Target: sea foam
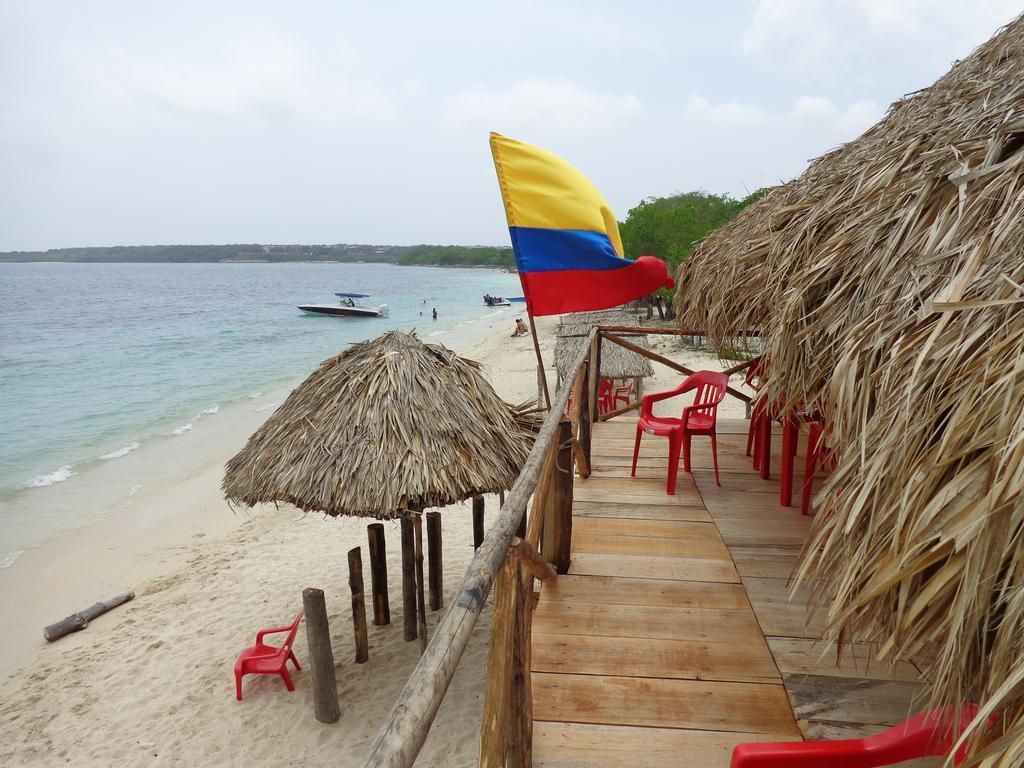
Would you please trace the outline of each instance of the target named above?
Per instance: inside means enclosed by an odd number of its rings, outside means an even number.
[[[24,553],[24,550],[16,550],[6,553],[0,554],[0,570],[8,568],[13,565],[16,560]]]
[[[141,444],[138,442],[134,442],[117,450],[99,456],[99,459],[105,461],[120,458],[139,448]]]
[[[199,412],[199,416],[210,415],[216,414],[220,408],[219,404],[214,404],[214,405]]]
[[[194,422],[190,422],[173,429],[169,434],[174,436],[181,435],[193,429],[194,425]]]
[[[47,487],[58,483],[63,482],[75,474],[72,470],[72,465],[64,465],[49,473],[36,476],[25,482],[23,486],[31,488]]]

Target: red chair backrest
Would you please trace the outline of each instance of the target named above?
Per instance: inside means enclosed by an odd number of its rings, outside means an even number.
[[[752,359],[745,378],[745,384],[756,392],[759,391],[763,383],[764,375],[766,372],[766,361],[763,356],[759,356]]]
[[[290,652],[304,613],[300,611],[295,620],[291,626],[284,643],[281,647],[281,653],[286,654]]]
[[[688,410],[689,414],[699,413],[711,415],[713,424],[716,417],[717,405],[721,403],[726,394],[729,378],[723,373],[714,371],[702,370],[690,375],[684,382],[683,387],[684,391],[696,389],[694,400]]]

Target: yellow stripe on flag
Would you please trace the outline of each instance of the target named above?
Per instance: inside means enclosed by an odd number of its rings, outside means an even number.
[[[590,181],[566,161],[544,149],[491,132],[490,143],[499,179],[509,227],[591,231],[607,234],[619,258],[624,256],[616,219],[607,201]]]

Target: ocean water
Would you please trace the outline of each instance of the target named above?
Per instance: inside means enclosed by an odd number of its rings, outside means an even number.
[[[13,563],[19,551],[66,523],[76,524],[74,510],[49,509],[26,529],[18,508],[39,506],[33,495],[57,485],[69,488],[100,472],[157,444],[167,444],[220,417],[234,404],[259,401],[264,394],[300,378],[351,343],[376,336],[390,329],[416,329],[424,340],[453,344],[473,333],[473,326],[504,312],[510,319],[522,309],[490,309],[481,302],[483,293],[521,295],[517,276],[490,269],[448,269],[371,264],[43,264],[0,264],[0,569]],[[320,318],[298,311],[295,304],[335,302],[334,291],[371,293],[365,305],[389,304],[389,318]],[[276,403],[253,406],[269,410]]]

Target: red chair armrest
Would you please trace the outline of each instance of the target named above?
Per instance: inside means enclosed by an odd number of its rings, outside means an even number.
[[[286,627],[270,629],[265,629],[258,632],[256,638],[256,645],[259,646],[264,645],[263,639],[266,635],[290,631],[292,629],[291,625]]]

